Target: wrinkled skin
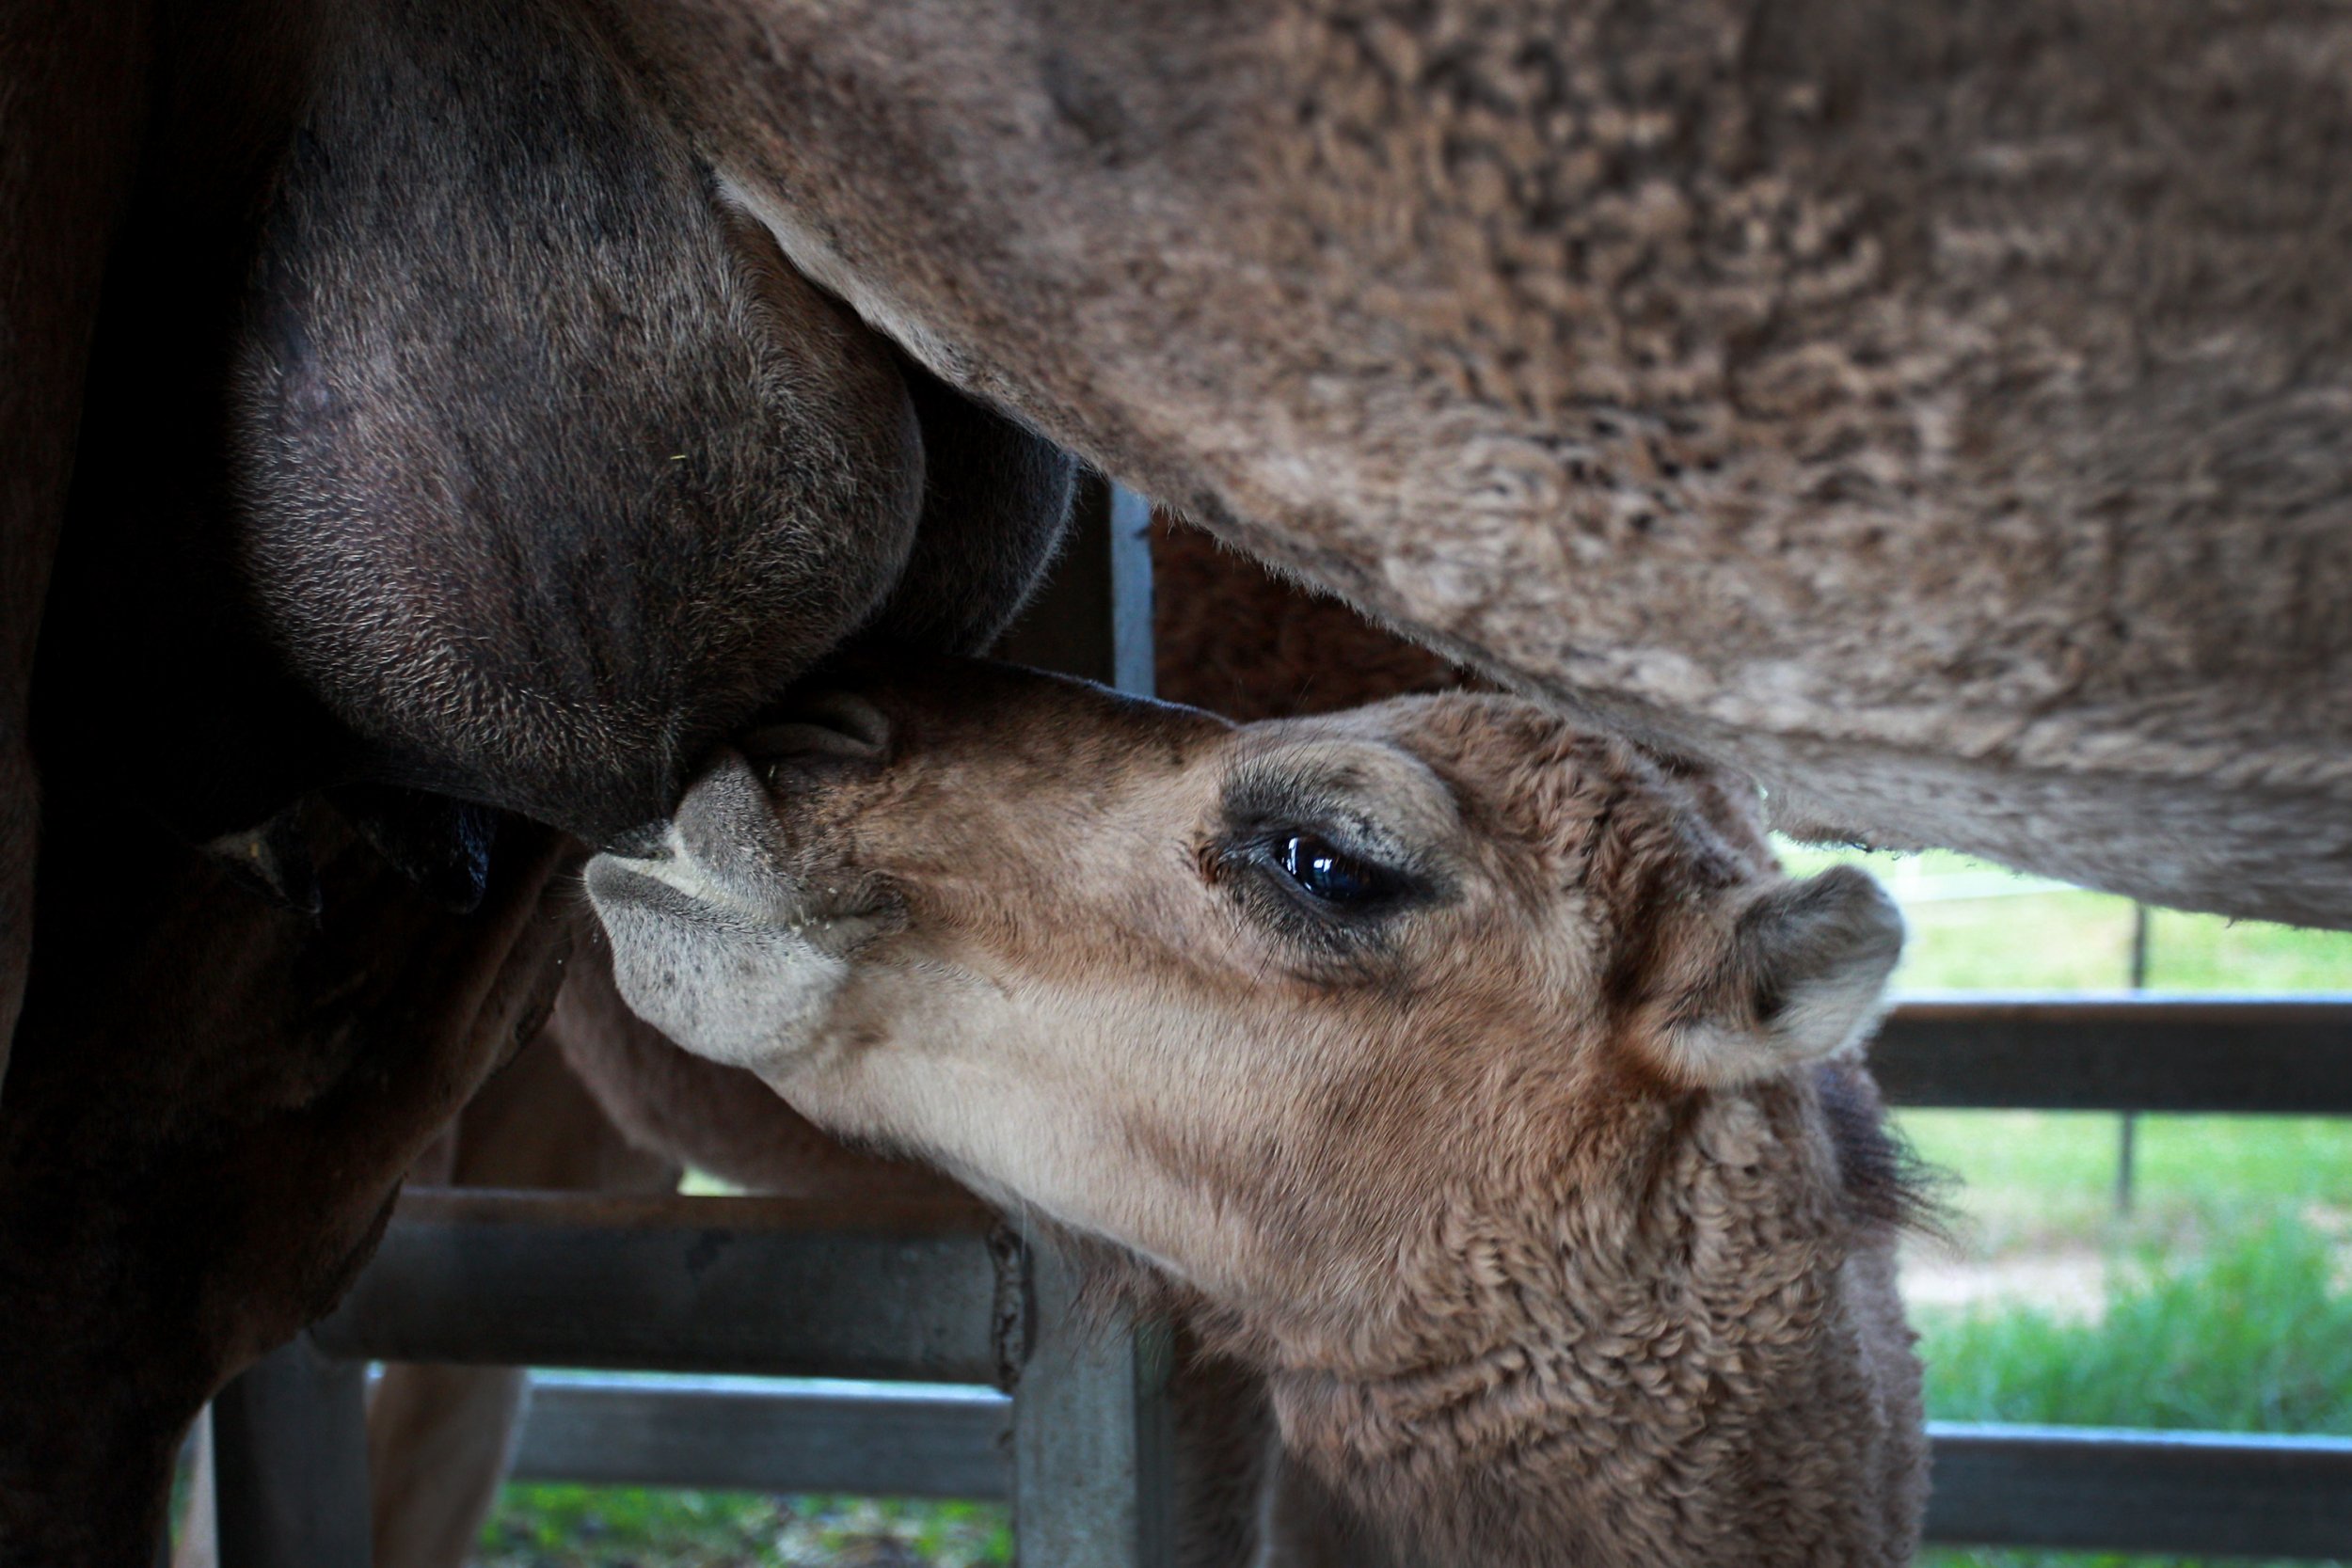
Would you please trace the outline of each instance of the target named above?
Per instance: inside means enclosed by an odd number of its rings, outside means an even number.
[[[215,166],[217,100],[178,104],[191,146],[161,149],[118,265],[123,306],[101,325],[80,485],[53,610],[51,729],[95,762],[131,763],[107,721],[135,688],[186,771],[155,807],[194,839],[247,828],[305,790],[357,784],[427,792],[535,817],[598,843],[661,814],[705,747],[861,627],[901,628],[949,648],[983,642],[1016,607],[1057,536],[1069,483],[1066,462],[1018,429],[936,385],[785,267],[771,241],[715,193],[691,147],[592,27],[548,3],[486,12],[424,1],[289,18],[309,86],[229,166]]]
[[[1265,1378],[1286,1443],[1315,1476],[1436,1561],[1505,1564],[1899,1563],[1915,1543],[1924,1473],[1914,1360],[1893,1283],[1892,1241],[1904,1206],[1852,1049],[1875,1016],[1902,933],[1886,895],[1850,867],[1797,883],[1775,875],[1741,791],[1510,698],[1450,695],[1248,727],[1005,666],[921,664],[860,681],[745,737],[690,789],[661,846],[592,860],[586,878],[627,1002],[686,1051],[755,1072],[822,1128],[928,1158],[978,1191],[1113,1245],[1104,1265]]]

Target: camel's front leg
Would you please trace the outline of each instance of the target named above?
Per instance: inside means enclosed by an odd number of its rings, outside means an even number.
[[[462,1568],[504,1479],[514,1430],[526,1406],[526,1374],[516,1368],[397,1364],[387,1366],[367,1415],[373,1506],[373,1568]],[[561,1006],[537,1037],[484,1087],[432,1158],[421,1164],[412,1180],[472,1187],[656,1195],[674,1191],[680,1172],[675,1162],[628,1145],[565,1066],[561,1049],[568,1018]],[[598,964],[591,954],[570,964],[565,996]]]

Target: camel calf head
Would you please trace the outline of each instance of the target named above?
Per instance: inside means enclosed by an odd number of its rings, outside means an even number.
[[[1899,916],[1870,879],[1844,869],[1798,882],[1778,876],[1739,793],[1517,700],[1461,694],[1403,700],[1330,718],[1245,725],[1003,667],[960,664],[865,679],[747,738],[692,786],[660,851],[594,861],[588,879],[629,1003],[687,1049],[752,1069],[804,1113],[835,1131],[923,1153],[971,1184],[1136,1254],[1222,1345],[1269,1371],[1287,1439],[1313,1464],[1406,1513],[1438,1544],[1494,1561],[1585,1561],[1565,1544],[1590,1539],[1610,1561],[1770,1560],[1765,1539],[1853,1561],[1899,1559],[1916,1518],[1916,1375],[1891,1288],[1890,1242],[1900,1201],[1866,1075],[1843,1058],[1871,1021],[1900,944]],[[1531,1534],[1526,1554],[1495,1538],[1496,1506]]]

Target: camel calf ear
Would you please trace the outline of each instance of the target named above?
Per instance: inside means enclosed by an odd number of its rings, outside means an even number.
[[[1777,887],[1740,913],[1732,935],[1713,1016],[1677,1030],[1672,1053],[1679,1066],[1708,1085],[1731,1087],[1848,1051],[1869,1030],[1883,1008],[1886,983],[1900,955],[1905,927],[1896,905],[1873,879],[1853,867],[1837,866],[1808,879]]]

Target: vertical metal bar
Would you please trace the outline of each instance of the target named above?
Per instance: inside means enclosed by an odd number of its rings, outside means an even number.
[[[1150,552],[1151,503],[1141,496],[1121,486],[1112,485],[1108,509],[1113,684],[1120,690],[1149,697],[1155,693],[1155,650],[1153,639],[1153,595]]]
[[[1077,1312],[1075,1274],[1057,1250],[1033,1239],[1027,1243],[1031,1295],[1029,1356],[1014,1393],[1014,1515],[1021,1568],[1174,1568],[1173,1419],[1167,1394],[1172,1347],[1164,1325],[1110,1326],[1083,1320]]]
[[[368,1568],[371,1559],[371,1514],[365,1424],[365,1366],[324,1356],[305,1334],[257,1362],[215,1396],[213,1407],[215,1500],[221,1568]]]
[[[220,1568],[216,1520],[216,1469],[214,1455],[212,1407],[209,1402],[197,1418],[183,1445],[182,1463],[186,1466],[188,1497],[178,1522],[177,1539],[169,1529],[166,1530],[158,1568]]]
[[[1174,1426],[1166,1391],[1172,1352],[1165,1325],[1107,1323],[1076,1312],[1077,1279],[1065,1259],[1049,1245],[1025,1241],[1027,1354],[1014,1394],[1014,1507],[1020,1562],[1026,1568],[1174,1568]],[[1147,696],[1154,689],[1148,502],[1130,491],[1095,483],[1082,496],[1068,563],[1092,592],[1092,612],[1084,619],[1106,635],[1093,645],[1094,666],[1074,671]]]
[[[2126,1110],[2120,1118],[2119,1155],[2115,1199],[2118,1214],[2130,1215],[2135,1205],[2137,1114]],[[2149,970],[2150,909],[2144,903],[2134,902],[2129,964],[2128,986],[2135,994],[2146,990]]]

